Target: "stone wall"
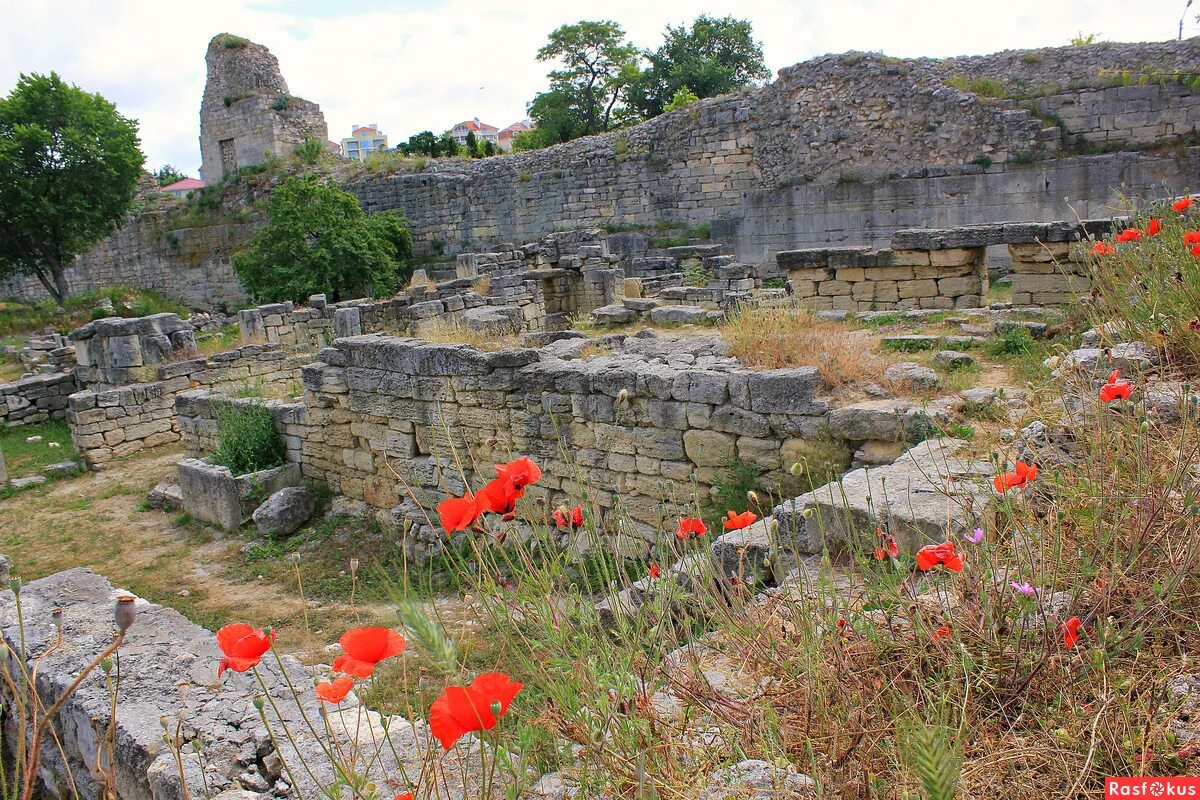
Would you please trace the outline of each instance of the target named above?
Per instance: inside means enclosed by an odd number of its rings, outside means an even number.
[[[1106,235],[1121,219],[1102,219],[1077,222],[1026,223],[1014,222],[943,229],[908,229],[894,232],[890,248],[875,250],[868,247],[814,248],[781,252],[776,256],[780,271],[787,274],[790,291],[803,306],[819,309],[859,310],[976,308],[984,306],[988,287],[987,247],[1006,245],[1010,256],[1014,306],[1051,306],[1069,302],[1090,290],[1088,263],[1089,238]]]
[[[75,344],[76,367],[75,374],[81,386],[104,388],[139,383],[145,372],[160,363],[193,355],[195,351],[194,328],[174,313],[160,313],[138,318],[110,317],[92,321],[72,331],[69,336]]]
[[[133,216],[113,234],[76,258],[66,271],[67,281],[73,293],[114,286],[129,286],[153,291],[181,302],[194,309],[227,309],[245,303],[247,296],[231,265],[231,255],[245,245],[255,227],[254,223],[217,224],[201,227],[171,229],[167,216],[157,210]],[[41,300],[49,297],[44,288],[34,277],[18,277],[0,281],[0,296],[29,300]]]
[[[0,385],[0,426],[11,426],[35,423],[53,419],[61,419],[67,417],[68,397],[78,389],[74,374],[69,372],[28,376],[18,381]]]
[[[479,160],[433,159],[418,173],[360,175],[348,171],[341,180],[369,212],[402,209],[412,222],[419,253],[503,252],[505,243],[528,242],[560,228],[653,226],[666,220],[711,227],[713,236],[747,264],[772,263],[777,252],[832,244],[883,246],[894,231],[903,228],[1105,216],[1125,197],[1155,198],[1200,184],[1200,150],[1144,152],[1151,142],[1173,147],[1193,132],[1200,102],[1188,69],[1200,62],[1200,38],[1180,42],[1054,48],[948,60],[908,60],[858,53],[821,57],[780,71],[776,81],[760,89],[704,100],[629,129],[578,140],[539,151]],[[245,297],[228,267],[228,253],[248,237],[249,226],[224,226],[213,234],[177,232],[174,246],[148,223],[136,222],[123,230],[80,262],[71,274],[73,288],[120,282],[144,285],[203,308]],[[214,119],[244,103],[254,105],[282,90],[282,76],[265,81],[268,91],[223,105],[228,92],[209,72]],[[1076,132],[1107,147],[1128,145],[1141,151],[1071,156]],[[188,254],[190,236],[213,244],[212,256]],[[973,78],[1001,84],[999,95],[971,92]],[[27,282],[8,291],[31,298],[43,292]],[[251,77],[278,73],[268,52],[271,70],[250,70]],[[243,51],[220,47],[221,59]],[[243,209],[243,197],[227,201]]]
[[[99,390],[78,391],[70,396],[67,417],[76,451],[89,468],[100,468],[112,460],[144,449],[175,441],[180,438],[175,411],[175,395],[199,387],[226,393],[251,392],[280,387],[299,389],[299,372],[301,365],[310,359],[306,356],[292,356],[277,346],[252,344],[207,358],[163,364],[156,369],[156,381]]]

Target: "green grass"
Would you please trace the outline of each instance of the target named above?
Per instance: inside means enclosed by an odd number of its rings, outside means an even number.
[[[68,426],[64,420],[54,420],[49,422],[0,428],[0,451],[3,455],[9,479],[39,475],[47,465],[73,459],[74,455]],[[11,496],[15,491],[10,487],[0,488],[0,499]],[[33,436],[43,436],[42,441],[30,443],[25,440]],[[50,447],[50,442],[57,442],[61,447]],[[54,481],[54,477],[48,476],[48,481]]]
[[[0,337],[39,332],[48,327],[64,334],[95,319],[108,316],[136,317],[165,312],[175,313],[184,318],[189,316],[187,306],[149,291],[116,285],[68,296],[60,307],[50,299],[31,303],[11,300],[0,301]],[[112,310],[100,310],[104,300],[111,302]]]

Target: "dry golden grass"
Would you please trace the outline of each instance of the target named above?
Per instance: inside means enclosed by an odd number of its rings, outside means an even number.
[[[797,308],[765,308],[744,311],[728,319],[719,329],[731,353],[750,368],[773,369],[803,366],[817,366],[826,387],[833,388],[852,383],[880,380],[882,372],[889,362],[880,354],[876,338],[871,332],[851,328],[833,321],[817,319],[811,311]]]
[[[521,346],[518,338],[515,334],[473,330],[452,319],[437,318],[420,322],[412,335],[432,342],[446,344],[465,344],[485,352],[491,352]]]

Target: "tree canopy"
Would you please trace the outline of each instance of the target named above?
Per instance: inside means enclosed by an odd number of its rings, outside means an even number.
[[[754,40],[751,22],[728,16],[721,18],[702,15],[694,20],[690,28],[667,26],[663,43],[657,50],[644,53],[650,65],[632,82],[628,92],[630,104],[647,118],[661,114],[681,90],[685,89],[698,98],[712,97],[743,88],[770,77],[770,71],[766,68],[760,43]]]
[[[69,293],[64,271],[73,257],[112,231],[130,209],[143,165],[136,121],[123,117],[108,100],[69,84],[54,73],[21,75],[11,94],[0,102],[0,247],[0,275],[32,273],[58,302]]]
[[[621,25],[611,21],[583,21],[557,28],[538,52],[539,61],[557,60],[564,66],[549,73],[550,88],[536,95],[528,107],[529,116],[537,122],[537,129],[514,138],[514,150],[533,149],[601,132],[658,115],[689,102],[693,98],[705,98],[737,90],[769,77],[760,43],[754,39],[751,22],[729,16],[717,18],[702,14],[689,25],[667,26],[663,44],[655,51],[640,51],[627,41]],[[644,59],[650,66],[640,68]]]
[[[153,173],[157,183],[160,187],[169,185],[189,177],[174,166],[169,164],[165,164]]]
[[[314,293],[324,293],[334,302],[369,293],[376,296],[391,294],[412,270],[405,262],[412,255],[412,238],[405,219],[399,213],[364,214],[356,197],[310,175],[304,178],[288,177],[274,188],[266,202],[267,224],[254,233],[247,248],[233,256],[233,268],[251,296],[258,302],[302,301]]]
[[[608,130],[614,125],[625,121],[624,106],[620,104],[623,90],[638,74],[638,50],[625,39],[625,32],[618,23],[611,21],[583,21],[559,27],[551,33],[548,42],[538,52],[538,61],[558,60],[564,66],[549,73],[550,87],[547,92],[539,93],[529,106],[529,113],[543,132],[538,138],[549,144]]]

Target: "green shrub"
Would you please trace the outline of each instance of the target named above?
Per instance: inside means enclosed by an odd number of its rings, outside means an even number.
[[[716,491],[716,511],[723,515],[727,509],[739,513],[746,511],[750,504],[748,492],[759,490],[758,482],[759,468],[738,458],[728,462],[723,476],[715,485]]]
[[[1034,346],[1034,341],[1030,333],[1025,328],[1015,327],[1007,330],[998,338],[988,345],[988,352],[994,356],[1019,356],[1031,352]]]
[[[303,179],[289,176],[274,188],[266,204],[267,224],[255,231],[247,248],[233,255],[233,268],[252,297],[261,302],[301,301],[313,294],[324,293],[335,302],[368,293],[377,296],[390,295],[411,272],[412,238],[405,219],[397,213],[390,212],[366,216],[354,196],[311,175]]]
[[[273,416],[269,407],[256,403],[226,403],[217,405],[216,416],[218,428],[218,445],[211,458],[212,463],[229,468],[233,474],[238,475],[281,466],[284,462],[285,449],[283,439],[275,429]]]
[[[289,107],[291,97],[285,93],[277,96],[271,105],[271,108],[276,111],[286,111]]]
[[[230,34],[223,34],[218,40],[221,45],[228,49],[238,49],[247,47],[251,41],[242,37]]]
[[[317,164],[325,152],[325,145],[318,139],[314,137],[308,136],[292,151],[296,158],[304,164],[311,165]]]
[[[985,155],[979,155],[970,162],[972,164],[985,169],[993,165],[993,159],[989,156]]]
[[[696,102],[701,99],[686,86],[678,89],[675,93],[672,99],[664,108],[664,113],[670,112]]]

